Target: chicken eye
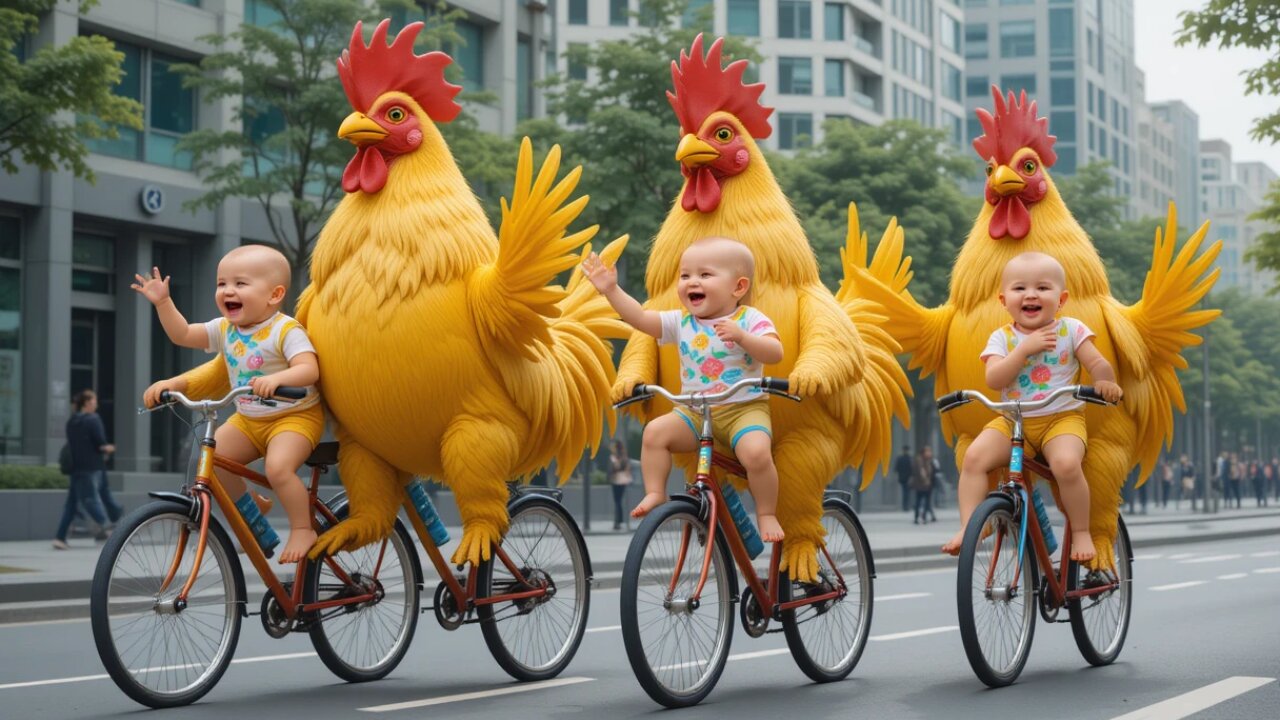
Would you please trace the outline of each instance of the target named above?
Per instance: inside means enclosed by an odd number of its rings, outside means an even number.
[[[1036,166],[1035,162],[1031,160],[1026,160],[1023,164],[1022,168],[1024,173],[1028,175],[1033,174],[1036,170]]]
[[[396,106],[388,110],[385,117],[391,122],[396,123],[402,122],[406,119],[407,114],[403,107]]]
[[[993,164],[988,164],[986,167],[986,173],[989,178],[994,173],[995,167]]]
[[[715,138],[722,143],[726,143],[733,139],[733,131],[727,127],[721,127],[715,131]]]

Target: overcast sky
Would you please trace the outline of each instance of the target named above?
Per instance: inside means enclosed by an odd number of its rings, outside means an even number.
[[[1249,138],[1249,131],[1255,119],[1280,108],[1280,99],[1255,95],[1246,97],[1240,70],[1260,66],[1267,58],[1266,52],[1237,49],[1222,51],[1211,45],[1203,49],[1192,46],[1176,47],[1174,41],[1175,31],[1182,26],[1177,16],[1180,11],[1201,9],[1206,0],[1134,0],[1136,63],[1146,74],[1146,92],[1148,103],[1179,98],[1199,114],[1201,139],[1223,138],[1231,144],[1233,161],[1261,160],[1280,173],[1280,146],[1256,143]]]

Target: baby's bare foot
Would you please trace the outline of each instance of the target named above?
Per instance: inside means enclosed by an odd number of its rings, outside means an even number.
[[[963,542],[964,532],[963,527],[955,536],[941,547],[941,552],[954,556],[958,556]]]
[[[292,528],[288,541],[277,562],[283,564],[294,563],[304,558],[317,539],[317,533],[312,528]]]
[[[645,516],[652,510],[662,504],[666,500],[665,496],[660,493],[647,493],[642,499],[640,503],[631,511],[630,515],[634,518],[640,518]]]
[[[771,515],[759,514],[757,519],[762,540],[767,543],[783,541],[785,535],[775,515]]]
[[[1072,531],[1072,546],[1071,559],[1077,562],[1086,562],[1092,560],[1096,557],[1096,550],[1089,531]]]

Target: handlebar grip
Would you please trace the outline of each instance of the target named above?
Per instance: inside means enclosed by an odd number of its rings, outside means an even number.
[[[642,383],[637,383],[632,390],[629,399],[637,400],[645,397],[651,394],[648,390],[646,385]]]
[[[789,381],[785,378],[764,377],[761,381],[761,388],[768,390],[772,390],[785,393],[789,392]]]
[[[1093,386],[1087,386],[1081,385],[1077,391],[1073,393],[1073,397],[1086,402],[1099,405],[1111,405],[1104,397],[1099,394]]]
[[[292,400],[301,400],[306,398],[307,394],[307,390],[305,387],[281,386],[275,390],[274,396],[277,397]]]
[[[936,405],[939,412],[945,412],[959,406],[971,402],[962,389],[937,398]]]
[[[173,402],[173,397],[172,399],[170,395],[170,391],[165,390],[160,393],[159,398],[159,405],[167,404]]]

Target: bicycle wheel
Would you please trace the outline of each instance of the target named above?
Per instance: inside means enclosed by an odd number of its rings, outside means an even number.
[[[1100,595],[1072,600],[1068,604],[1070,622],[1076,643],[1085,660],[1095,667],[1110,664],[1120,655],[1129,626],[1132,601],[1132,555],[1127,529],[1120,518],[1114,546],[1113,562],[1119,585],[1116,589]],[[1068,592],[1079,588],[1087,572],[1072,563],[1073,567],[1068,575]]]
[[[380,679],[392,671],[405,655],[415,632],[419,613],[419,586],[415,575],[412,555],[415,550],[409,535],[401,521],[397,519],[390,537],[355,550],[307,562],[302,601],[307,604],[373,592],[376,598],[370,602],[319,610],[309,622],[309,635],[320,659],[337,676],[349,682],[364,682]],[[348,506],[342,505],[335,514],[340,522],[349,514]],[[335,570],[335,565],[346,579],[342,579]]]
[[[590,592],[589,583],[590,565],[586,546],[573,520],[559,503],[544,497],[526,497],[515,504],[501,547],[527,583],[520,583],[502,561],[495,557],[479,566],[477,599],[547,587],[551,591],[545,596],[477,605],[477,613],[485,641],[493,657],[508,674],[520,681],[545,680],[559,675],[574,657],[584,635],[589,611]]]
[[[185,608],[178,610],[173,603],[192,571],[198,543],[199,525],[191,519],[187,506],[172,502],[153,502],[127,515],[102,549],[91,588],[91,622],[96,648],[105,668],[120,689],[137,702],[156,709],[190,704],[211,690],[228,667],[237,644],[244,598],[239,596],[243,586],[233,547],[221,526],[211,517],[205,552]],[[171,582],[162,590],[161,585],[175,567]]]
[[[960,631],[967,657],[973,670],[984,683],[994,688],[1009,685],[1017,679],[1027,661],[1034,633],[1036,608],[1035,569],[1029,546],[1024,549],[1021,564],[1018,557],[1018,523],[1013,514],[1013,502],[1006,497],[991,497],[981,504],[970,519],[966,528],[959,561],[957,592]]]
[[[733,628],[734,570],[722,541],[709,543],[708,530],[694,505],[675,500],[652,510],[638,528],[628,549],[621,581],[621,619],[624,647],[636,678],[651,698],[666,707],[685,707],[699,703],[714,687],[727,661]],[[698,604],[689,602],[708,552],[711,558],[706,582]]]
[[[817,583],[805,584],[790,581],[785,572],[779,576],[779,602],[829,593],[838,588],[842,578],[848,593],[842,598],[802,607],[782,614],[784,633],[793,658],[804,674],[816,682],[831,682],[847,677],[859,660],[868,638],[873,606],[873,582],[869,544],[851,509],[839,500],[827,500],[824,504],[823,526],[826,532],[826,552],[819,552],[819,575]]]

